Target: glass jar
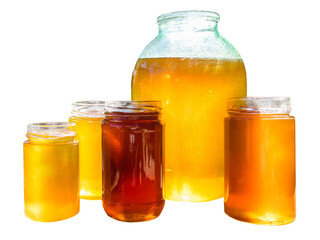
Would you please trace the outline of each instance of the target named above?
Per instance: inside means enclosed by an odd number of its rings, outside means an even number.
[[[227,116],[226,109],[227,98],[234,97],[246,97],[246,74],[243,62],[239,54],[231,44],[217,32],[217,24],[220,18],[217,13],[204,11],[186,11],[165,14],[158,17],[159,35],[144,49],[137,62],[132,77],[132,100],[161,100],[163,110],[163,119],[166,125],[164,194],[166,199],[174,200],[205,201],[216,199],[223,196],[223,177],[224,173],[223,158],[223,119]]]
[[[236,219],[252,223],[270,225],[280,225],[292,222],[295,218],[295,118],[289,115],[291,110],[289,98],[277,97],[274,98],[254,97],[246,98],[236,98],[228,100],[228,111],[229,115],[225,120],[225,213]]]
[[[101,123],[104,118],[105,101],[80,101],[72,104],[72,112],[69,121],[75,123],[76,138],[79,143],[79,152],[80,196],[83,199],[90,199],[92,200],[101,199],[102,188],[101,157],[102,151],[101,140]]]
[[[25,215],[32,220],[44,222],[49,222],[61,220],[69,218],[75,215],[79,212],[79,176],[78,153],[78,142],[74,140],[75,134],[73,130],[75,124],[66,122],[50,122],[48,123],[41,123],[31,124],[27,126],[28,131],[27,136],[28,140],[24,142],[24,191]]]
[[[162,179],[163,166],[162,157],[163,126],[160,120],[160,102],[141,102],[129,101],[127,102],[110,102],[106,104],[106,114],[102,124],[102,151],[103,155],[102,168],[102,198],[103,206],[107,214],[111,217],[118,220],[130,222],[145,221],[153,219],[159,216],[164,206],[165,202],[163,198]]]

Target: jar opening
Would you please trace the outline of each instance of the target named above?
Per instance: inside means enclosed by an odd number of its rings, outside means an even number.
[[[128,114],[139,113],[143,113],[147,114],[160,113],[161,109],[161,102],[159,101],[115,101],[111,102],[106,102],[105,109],[105,114],[112,113]]]
[[[209,11],[191,10],[193,11],[181,11],[169,13],[161,15],[157,18],[157,23],[160,24],[170,21],[179,21],[189,19],[197,19],[202,18],[206,20],[217,22],[219,22],[220,18],[220,16],[219,14],[215,12]]]
[[[30,124],[27,127],[27,138],[44,139],[56,139],[73,138],[76,134],[74,130],[75,123],[67,122],[44,122],[40,123],[36,123]]]
[[[72,116],[77,117],[97,118],[102,118],[104,117],[105,103],[104,101],[80,101],[78,102],[74,102],[72,105],[72,113],[71,111]]]
[[[246,113],[269,114],[289,114],[291,110],[290,102],[290,98],[288,97],[245,97],[241,98],[232,98],[228,99],[227,106],[227,110],[230,112],[242,112]]]

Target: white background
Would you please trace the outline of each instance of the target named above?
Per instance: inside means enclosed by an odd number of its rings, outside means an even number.
[[[301,238],[320,239],[319,226],[320,205],[319,154],[320,145],[319,136],[319,72],[320,66],[319,38],[320,18],[317,0],[289,1],[282,0],[254,1],[243,0],[233,1],[224,0],[220,1],[209,0],[177,1],[171,0],[151,1],[98,1],[38,0],[11,1],[1,0],[0,5],[0,129],[0,239],[107,239],[289,239],[295,236]],[[214,10],[220,14],[219,32],[235,46],[242,56],[246,66],[248,82],[248,95],[263,96],[290,96],[292,100],[292,115],[296,116],[297,168],[297,218],[295,222],[285,226],[275,227],[259,226],[237,221],[226,216],[223,211],[223,199],[205,203],[193,203],[168,201],[160,217],[150,222],[138,223],[124,223],[111,219],[105,214],[100,201],[91,201],[81,200],[81,209],[78,215],[70,219],[54,223],[40,223],[31,221],[24,216],[23,187],[23,167],[22,144],[25,139],[26,127],[28,123],[44,121],[66,121],[70,113],[72,102],[82,100],[130,100],[131,74],[137,59],[143,49],[157,34],[156,17],[176,10]]]

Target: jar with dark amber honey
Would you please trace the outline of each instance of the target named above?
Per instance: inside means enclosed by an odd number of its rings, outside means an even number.
[[[225,205],[225,213],[236,219],[252,223],[268,225],[280,225],[292,222],[295,218],[295,118],[289,115],[291,110],[289,98],[279,97],[250,97],[246,98],[239,98],[229,99],[228,104],[228,112],[229,116],[225,119],[225,193],[224,197]]]
[[[163,137],[163,126],[160,120],[161,113],[160,102],[154,101],[130,101],[126,102],[107,102],[106,107],[105,118],[102,123],[102,200],[104,209],[109,216],[117,220],[130,222],[145,221],[153,219],[159,216],[164,206],[165,202],[163,198],[163,165],[162,161],[163,151],[162,147]]]

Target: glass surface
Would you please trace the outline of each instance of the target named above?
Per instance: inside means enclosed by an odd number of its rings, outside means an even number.
[[[166,137],[165,146],[165,175],[164,190],[165,198],[170,200],[207,201],[223,197],[223,118],[227,116],[226,110],[227,98],[232,97],[246,97],[246,74],[243,62],[239,54],[231,44],[218,33],[217,24],[219,17],[218,13],[198,11],[188,11],[163,15],[158,18],[159,34],[152,42],[147,45],[137,61],[132,78],[132,100],[161,100],[163,110],[163,119],[166,125],[165,133]]]
[[[295,218],[295,119],[287,113],[266,113],[267,105],[271,112],[278,112],[282,111],[287,112],[287,108],[283,108],[285,102],[279,105],[269,104],[276,101],[270,97],[268,103],[262,98],[253,101],[252,98],[247,100],[243,109],[243,99],[232,100],[235,104],[229,105],[229,115],[225,120],[225,213],[236,219],[252,223],[268,225],[280,225],[292,222]],[[290,110],[290,105],[286,105]]]
[[[69,123],[41,123],[28,125],[28,139],[24,144],[24,191],[25,215],[29,218],[36,221],[47,222],[56,221],[66,219],[76,215],[79,211],[79,197],[78,154],[78,144],[74,139],[75,134],[72,130],[75,124]]]
[[[137,103],[143,107],[137,107],[137,104],[129,104],[122,102],[115,105],[111,104],[107,105],[106,117],[102,125],[102,151],[103,155],[102,174],[102,198],[103,206],[107,214],[111,217],[118,220],[132,222],[151,220],[159,216],[164,206],[164,201],[162,191],[162,135],[163,127],[159,119],[159,108],[148,104],[147,110],[142,110],[147,104]]]
[[[75,123],[76,140],[79,142],[79,165],[80,187],[80,197],[83,199],[96,200],[101,199],[102,189],[101,157],[102,151],[101,140],[101,123],[104,117],[105,102],[101,101],[82,101],[80,102],[76,102],[72,104],[72,115],[69,119],[69,121]]]
[[[241,98],[232,98],[228,99],[227,106],[228,111],[237,111],[249,113],[272,114],[289,114],[291,110],[290,102],[290,98],[288,97],[243,97]]]

